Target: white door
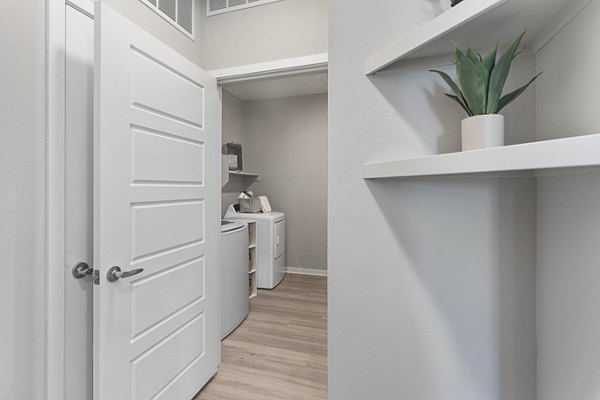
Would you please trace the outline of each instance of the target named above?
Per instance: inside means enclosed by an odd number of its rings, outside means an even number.
[[[97,2],[95,12],[94,232],[94,266],[98,271],[98,285],[94,285],[94,400],[110,400],[191,399],[216,371],[220,356],[219,264],[220,256],[220,133],[219,102],[216,81],[195,65],[102,3]],[[116,266],[122,270],[120,279],[118,275],[109,274]]]

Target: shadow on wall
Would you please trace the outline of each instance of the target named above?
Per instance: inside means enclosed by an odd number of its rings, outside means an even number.
[[[367,185],[389,225],[403,258],[399,261],[397,277],[408,292],[405,296],[415,305],[408,316],[407,329],[424,329],[426,336],[413,334],[408,337],[423,337],[422,342],[411,344],[412,359],[426,360],[432,382],[438,382],[454,373],[461,392],[473,394],[471,398],[492,399],[535,399],[536,359],[535,318],[535,247],[530,244],[535,242],[535,180],[471,177],[367,181]],[[423,395],[430,398],[445,398],[442,388],[431,385]],[[422,378],[422,365],[413,378],[415,382]],[[416,393],[423,393],[423,386],[415,385]],[[414,381],[406,376],[407,382]]]
[[[443,88],[431,73],[427,72],[428,67],[423,63],[379,73],[370,77],[370,81],[386,100],[392,109],[393,114],[404,117],[407,129],[414,133],[409,137],[418,138],[421,142],[418,147],[426,149],[433,153],[446,153],[460,150],[460,134],[459,130],[462,117],[460,110],[443,96]],[[435,59],[432,64],[445,62],[446,60]],[[436,68],[451,70],[450,65]],[[406,132],[398,132],[402,137],[406,137]]]
[[[461,147],[460,129],[462,119],[468,117],[457,105],[445,97],[444,93],[448,91],[439,78],[428,71],[432,68],[439,69],[453,76],[455,68],[451,61],[451,56],[442,56],[416,61],[405,61],[402,65],[369,77],[372,84],[388,103],[397,119],[401,116],[408,132],[399,131],[398,135],[403,137],[407,136],[420,139],[419,147],[424,149],[424,153],[437,154],[460,151]],[[535,109],[535,90],[531,89],[523,94],[520,99],[503,110],[502,114],[506,116],[506,144],[526,143],[535,140],[535,113],[531,113],[531,109]],[[507,82],[505,93],[520,85],[527,75],[535,73],[535,64],[532,56],[522,56],[516,60]]]

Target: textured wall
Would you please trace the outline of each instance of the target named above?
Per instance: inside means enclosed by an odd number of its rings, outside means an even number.
[[[538,399],[543,400],[561,400],[565,399],[594,400],[600,398],[600,321],[597,317],[600,306],[600,293],[597,286],[600,279],[598,238],[600,234],[600,172],[596,169],[587,171],[572,171],[543,176],[538,183],[538,296],[537,303],[538,339]],[[585,43],[596,43],[599,33],[600,1],[592,0],[587,7],[548,44],[537,56],[537,69],[545,71],[543,77],[537,85],[538,135],[542,140],[600,132],[600,115],[598,111],[598,89],[600,81],[596,72],[600,64],[600,47],[596,45],[581,47]],[[568,61],[576,56],[578,62],[574,64]]]
[[[44,262],[45,140],[45,1],[27,2],[10,0],[4,3],[0,17],[0,107],[1,132],[0,137],[0,380],[0,398],[4,400],[42,399],[44,391],[44,287],[45,277]]]
[[[203,9],[201,25],[203,44],[203,66],[208,70],[309,55],[328,52],[327,26],[327,0],[285,0],[278,2],[208,17]]]
[[[225,90],[222,91],[222,140],[223,144],[230,142],[239,143],[245,150],[245,103]],[[223,217],[229,205],[237,202],[237,197],[241,191],[248,189],[246,185],[247,181],[241,178],[232,175],[230,181],[223,187],[222,192],[221,205],[222,215]]]
[[[248,186],[249,180],[233,176],[222,192],[222,210],[224,214],[228,205],[235,203],[240,192],[249,188],[257,195],[268,195],[273,210],[286,212],[286,261],[288,267],[321,270],[327,270],[327,95],[302,96],[269,100],[243,102],[224,90],[223,95],[223,142],[233,141],[243,144],[244,170],[260,174],[260,182]]]
[[[260,174],[260,182],[253,184],[251,188],[257,195],[268,195],[273,210],[286,212],[286,263],[287,267],[323,270],[327,270],[327,95],[314,95],[261,101],[246,102],[245,152],[247,169]]]
[[[328,261],[329,287],[329,387],[331,400],[394,399],[535,400],[535,181],[531,179],[484,178],[476,177],[367,181],[361,178],[362,163],[459,150],[460,110],[443,98],[439,81],[425,70],[432,65],[414,63],[411,67],[365,77],[365,59],[444,10],[439,2],[380,0],[376,4],[359,0],[330,0],[329,138]],[[534,94],[529,94],[507,112],[510,143],[532,139],[535,131]],[[515,69],[517,79],[534,71],[531,56]],[[431,61],[447,63],[448,57]]]

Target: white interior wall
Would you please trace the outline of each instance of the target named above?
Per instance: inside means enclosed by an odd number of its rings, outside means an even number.
[[[245,103],[224,89],[222,92],[222,138],[223,144],[228,143],[237,143],[241,144],[243,149],[245,148]],[[222,217],[224,216],[229,205],[237,202],[237,197],[241,191],[248,189],[247,184],[249,183],[244,178],[231,176],[229,182],[223,187],[222,192],[221,205]],[[244,163],[247,161],[243,158]]]
[[[203,40],[203,68],[210,70],[322,53],[326,53],[328,48],[327,31],[328,27],[327,14],[327,0],[286,0],[246,9],[207,17],[204,8],[207,0],[203,0],[202,19],[200,23]]]
[[[329,399],[395,399],[532,400],[536,397],[535,286],[535,181],[531,179],[483,178],[473,177],[367,181],[362,180],[362,163],[459,150],[460,109],[442,97],[440,81],[425,70],[432,65],[416,63],[404,69],[381,73],[371,78],[364,76],[365,59],[444,10],[438,2],[381,0],[377,7],[360,0],[330,0],[329,169],[328,273],[329,278]],[[507,111],[510,143],[535,139],[534,93],[529,93]],[[533,57],[522,58],[513,78],[520,83],[534,71]]]
[[[222,189],[222,213],[231,203],[237,203],[237,197],[242,190],[250,189],[257,195],[268,195],[273,210],[286,212],[286,267],[311,273],[327,270],[327,182],[327,95],[299,96],[266,100],[243,102],[223,89],[223,142],[233,141],[243,144],[244,171],[260,174],[260,182],[254,183],[242,177],[231,176],[229,183]]]
[[[600,280],[598,236],[600,238],[600,172],[595,170],[581,172],[573,171],[538,178],[538,298],[537,305],[538,341],[538,399],[543,400],[562,400],[566,399],[593,400],[600,399],[600,321],[597,317],[600,300],[597,284]],[[600,63],[600,48],[596,44],[599,33],[600,1],[593,0],[537,56],[538,69],[545,72],[537,87],[538,138],[543,139],[558,138],[600,132],[600,118],[596,88],[600,87],[600,78],[596,72]]]
[[[0,317],[0,398],[9,400],[40,399],[44,397],[45,346],[45,238],[45,176],[46,172],[45,137],[46,108],[45,49],[46,19],[45,1],[26,2],[10,0],[3,2],[0,17],[0,118],[2,126],[0,137],[0,233]]]
[[[286,212],[286,267],[304,270],[327,270],[327,94],[315,95],[247,102],[245,109],[245,169],[260,174],[260,181],[252,185],[251,189],[258,195],[267,195],[273,210]]]

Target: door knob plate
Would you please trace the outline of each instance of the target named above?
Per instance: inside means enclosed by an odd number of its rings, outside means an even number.
[[[73,267],[71,271],[74,278],[79,279],[86,277],[84,276],[92,275],[93,271],[93,268],[88,265],[88,264],[84,262],[80,262],[74,266]]]

